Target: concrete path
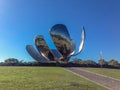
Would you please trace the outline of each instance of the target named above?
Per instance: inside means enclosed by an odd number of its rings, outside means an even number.
[[[79,70],[81,69],[73,67],[69,67],[65,69],[68,70],[74,73],[75,74],[76,74],[90,80],[91,81],[92,81],[100,85],[109,89],[110,90],[120,90],[120,80],[118,80],[108,77],[101,75],[100,75],[93,73],[88,72],[84,70]]]

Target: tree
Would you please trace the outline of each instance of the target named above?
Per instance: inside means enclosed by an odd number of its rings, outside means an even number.
[[[119,68],[120,66],[120,65],[117,60],[112,59],[112,60],[109,61],[108,64],[109,65],[113,67],[115,67]]]
[[[82,63],[88,66],[96,66],[97,64],[95,61],[91,60],[86,60]]]
[[[4,61],[7,65],[15,65],[19,63],[18,59],[13,58],[9,58]]]
[[[107,63],[104,59],[100,59],[98,62],[98,63],[101,67],[102,69],[102,67],[107,65]]]
[[[72,63],[81,64],[82,64],[82,60],[80,59],[74,58],[76,59],[73,59]]]

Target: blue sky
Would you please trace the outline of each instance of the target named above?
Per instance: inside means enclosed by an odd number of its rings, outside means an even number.
[[[103,53],[103,58],[107,60],[113,59],[120,60],[120,0],[0,0],[0,61],[4,61],[6,59],[11,57],[26,61],[33,61],[33,60],[28,54],[25,49],[25,46],[28,44],[34,45],[34,41],[33,40],[36,35],[44,35],[46,42],[51,46],[49,47],[54,48],[52,42],[51,38],[49,34],[49,31],[52,26],[59,23],[64,24],[66,25],[69,31],[71,38],[75,39],[77,43],[77,47],[78,47],[81,37],[81,33],[82,27],[84,24],[86,31],[86,39],[85,46],[81,54],[72,58],[91,59],[96,61],[100,59],[99,54],[101,50]]]

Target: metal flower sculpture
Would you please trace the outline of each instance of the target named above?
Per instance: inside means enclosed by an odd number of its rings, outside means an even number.
[[[38,51],[38,52],[36,51],[32,45],[28,45],[27,44],[26,49],[31,56],[31,57],[40,62],[55,61],[63,61],[68,62],[71,56],[75,56],[79,54],[82,50],[84,46],[85,38],[85,30],[83,26],[82,31],[82,37],[81,42],[79,46],[79,49],[76,53],[75,49],[76,51],[76,45],[75,40],[71,39],[68,31],[65,25],[61,24],[57,24],[53,26],[50,31],[50,34],[55,45],[57,49],[50,49],[46,42],[45,41],[43,36],[41,35],[36,36],[34,40],[35,42],[36,47]]]

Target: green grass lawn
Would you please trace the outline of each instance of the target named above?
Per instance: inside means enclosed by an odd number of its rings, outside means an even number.
[[[82,69],[87,70],[92,72],[100,74],[114,78],[119,79],[120,79],[120,69],[114,69],[100,68],[79,68]]]
[[[91,82],[85,79],[81,78],[80,77],[73,74],[69,72],[62,68],[56,67],[0,67],[0,90],[108,90]]]

